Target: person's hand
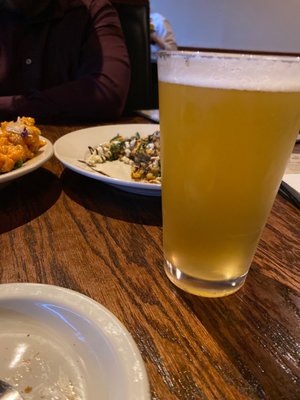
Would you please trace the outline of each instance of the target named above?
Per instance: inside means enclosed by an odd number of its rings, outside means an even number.
[[[158,45],[161,49],[165,49],[165,45],[163,40],[160,38],[158,36],[155,31],[151,32],[150,35],[151,43],[154,44]]]

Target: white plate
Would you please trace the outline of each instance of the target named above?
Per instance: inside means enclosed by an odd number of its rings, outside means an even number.
[[[42,140],[46,141],[46,144],[40,148],[37,154],[34,158],[29,160],[24,163],[22,167],[19,168],[6,173],[0,174],[0,185],[8,182],[20,177],[33,171],[37,169],[52,157],[53,153],[53,146],[51,142],[47,139],[45,137],[41,137]]]
[[[115,177],[108,177],[92,170],[93,169],[78,160],[84,160],[88,152],[88,146],[94,146],[108,141],[118,134],[128,138],[138,132],[142,136],[146,136],[159,129],[159,124],[126,124],[124,125],[111,125],[88,128],[72,132],[63,136],[54,143],[54,154],[66,167],[78,173],[91,178],[102,181],[119,189],[137,194],[156,196],[161,196],[161,185],[142,182],[137,182],[131,179],[126,164],[119,162]],[[107,163],[103,163],[104,168]]]
[[[25,400],[31,400],[43,398],[50,400],[96,400],[100,399],[119,400],[150,400],[150,394],[147,376],[141,355],[132,337],[115,316],[105,308],[91,299],[74,291],[56,286],[37,284],[16,283],[16,284],[0,284],[0,377],[15,386],[23,395]]]

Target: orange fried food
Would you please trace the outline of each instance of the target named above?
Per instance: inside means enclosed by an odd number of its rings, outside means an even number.
[[[46,143],[40,137],[41,133],[40,129],[36,126],[34,118],[28,117],[19,117],[16,121],[2,122],[0,126],[0,173],[8,172],[15,168],[20,167],[26,160],[33,158],[36,154],[40,147],[41,147]]]

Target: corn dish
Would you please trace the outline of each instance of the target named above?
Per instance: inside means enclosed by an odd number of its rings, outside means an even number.
[[[24,162],[35,157],[38,151],[46,142],[40,138],[41,132],[39,128],[35,124],[35,119],[30,117],[18,117],[17,121],[2,122],[0,125],[0,173],[6,173],[14,169],[22,167]]]
[[[131,178],[136,181],[145,181],[151,183],[161,183],[160,152],[160,132],[158,131],[143,138],[137,133],[129,138],[125,138],[119,134],[106,143],[95,146],[89,146],[90,153],[85,160],[86,165],[93,167],[108,161],[118,160],[131,165]]]

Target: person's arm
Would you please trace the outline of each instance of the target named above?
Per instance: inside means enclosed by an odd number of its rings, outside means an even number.
[[[14,96],[0,96],[0,116],[1,120],[5,120],[3,119],[14,117],[15,115],[16,110],[13,103],[14,99]]]
[[[164,20],[165,32],[166,32],[164,38],[163,38],[166,51],[167,50],[176,50],[177,48],[177,44],[174,35],[173,30],[168,20],[166,19]]]
[[[22,115],[33,116],[41,120],[57,118],[84,120],[105,120],[114,119],[120,116],[123,110],[128,91],[130,76],[130,69],[127,52],[116,11],[106,1],[104,6],[98,10],[91,10],[92,25],[81,50],[81,58],[77,78],[70,82],[45,90],[32,92],[25,96],[20,95],[0,97],[0,117],[24,116]],[[95,53],[100,46],[102,54],[102,62],[93,63]]]
[[[165,49],[165,45],[164,40],[161,39],[155,32],[151,32],[150,36],[151,40],[151,41],[152,44],[156,44],[160,49]]]

